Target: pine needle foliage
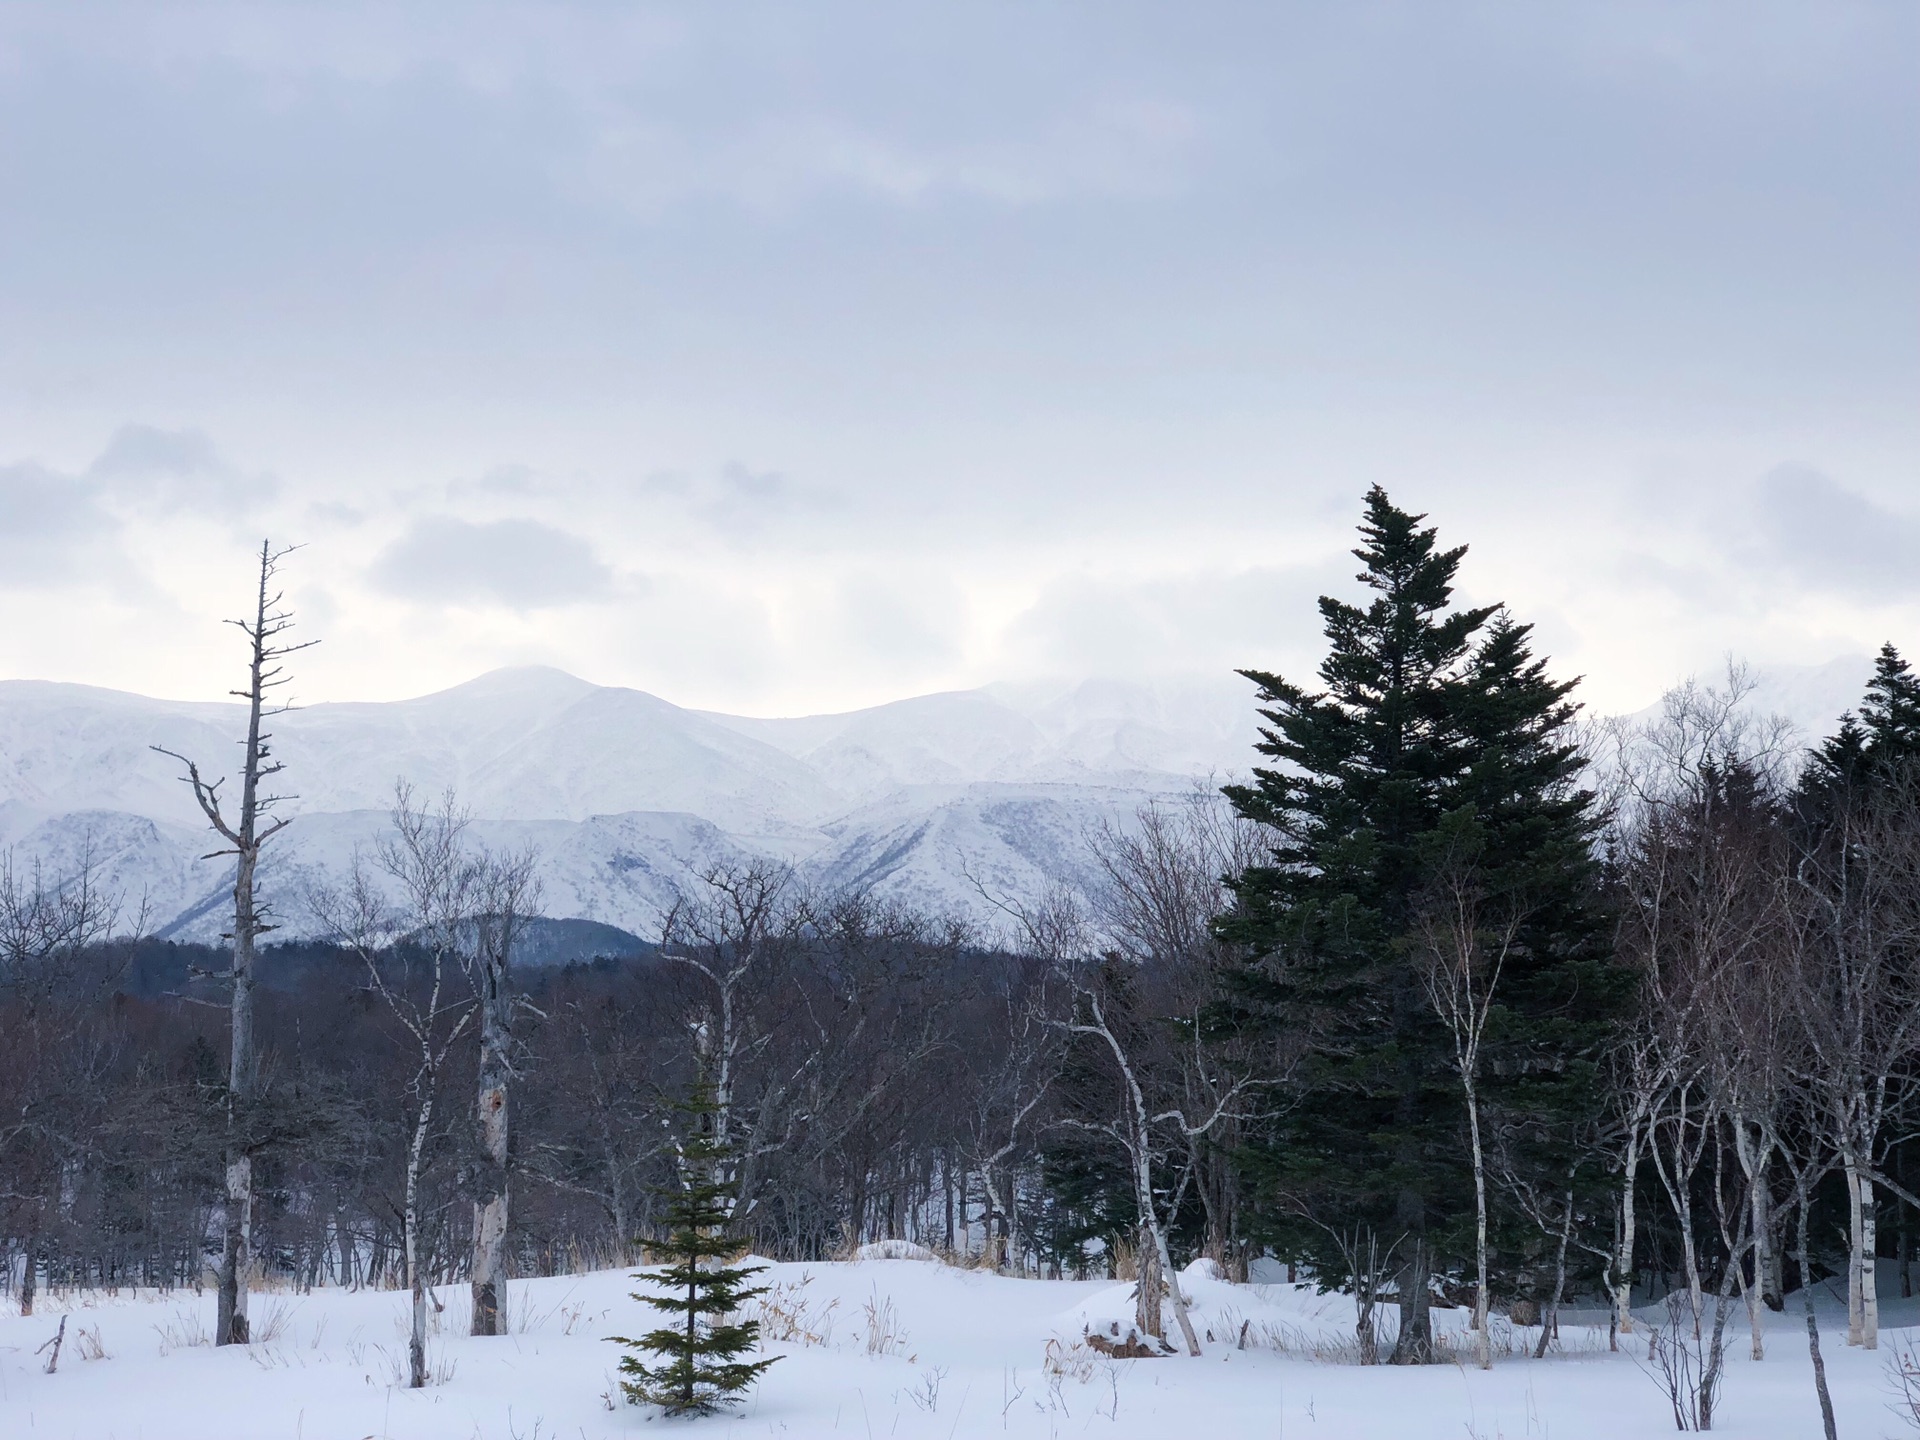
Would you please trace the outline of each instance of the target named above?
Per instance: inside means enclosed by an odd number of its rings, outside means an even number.
[[[680,1186],[667,1192],[666,1219],[670,1229],[666,1240],[653,1248],[667,1260],[659,1270],[632,1277],[662,1293],[634,1293],[632,1297],[671,1318],[670,1322],[636,1339],[610,1337],[631,1350],[661,1357],[651,1363],[633,1352],[621,1357],[622,1388],[630,1403],[656,1405],[669,1415],[707,1415],[743,1401],[748,1390],[778,1357],[744,1360],[760,1341],[758,1321],[731,1319],[745,1301],[765,1292],[747,1283],[762,1269],[725,1264],[738,1247],[726,1234],[735,1198],[727,1149],[714,1138],[715,1105],[710,1087],[702,1081],[682,1108],[689,1115],[689,1133],[679,1149]]]

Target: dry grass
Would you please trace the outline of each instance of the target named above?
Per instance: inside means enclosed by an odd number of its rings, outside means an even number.
[[[811,1274],[804,1274],[797,1280],[773,1285],[742,1309],[744,1317],[758,1322],[763,1340],[795,1344],[804,1347],[827,1347],[831,1342],[839,1303],[836,1298],[823,1304],[806,1292],[813,1281]]]
[[[161,1339],[160,1352],[163,1356],[175,1350],[211,1346],[211,1337],[201,1318],[198,1306],[176,1311],[170,1320],[157,1324],[153,1327]]]
[[[906,1353],[908,1336],[890,1297],[880,1297],[876,1289],[863,1307],[866,1327],[864,1352],[870,1356],[892,1356]]]
[[[1091,1379],[1095,1370],[1095,1355],[1085,1343],[1078,1341],[1066,1345],[1056,1338],[1048,1340],[1043,1357],[1043,1369],[1048,1376],[1074,1380],[1083,1383]]]

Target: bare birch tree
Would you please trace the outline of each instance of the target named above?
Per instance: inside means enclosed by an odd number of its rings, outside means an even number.
[[[723,1153],[733,1154],[735,1089],[743,1053],[760,1038],[748,1034],[743,998],[748,979],[765,964],[785,920],[791,876],[786,867],[759,860],[743,864],[724,863],[709,867],[699,877],[701,890],[676,902],[662,925],[662,953],[673,962],[688,967],[707,981],[709,1011],[699,1043],[711,1068],[707,1075],[712,1085],[714,1141]],[[739,1204],[743,1198],[735,1186],[734,1159],[722,1179],[732,1192],[729,1204]]]
[[[1824,1112],[1847,1190],[1849,1211],[1849,1344],[1878,1349],[1879,1311],[1875,1258],[1878,1250],[1876,1184],[1894,1189],[1883,1169],[1890,1120],[1904,1110],[1913,1087],[1912,1061],[1920,1052],[1920,820],[1910,797],[1898,796],[1843,812],[1826,837],[1800,857],[1795,869],[1807,921],[1801,932],[1810,942],[1798,1001],[1806,1023],[1813,1089]]]
[[[1488,898],[1477,877],[1478,843],[1469,826],[1451,822],[1445,830],[1447,853],[1437,858],[1434,884],[1416,922],[1425,964],[1421,973],[1429,1001],[1451,1037],[1454,1063],[1467,1113],[1475,1198],[1476,1232],[1476,1293],[1474,1315],[1477,1362],[1481,1369],[1491,1369],[1489,1257],[1489,1206],[1486,1144],[1483,1136],[1480,1079],[1485,1038],[1498,994],[1501,973],[1525,921],[1524,909],[1510,901],[1496,914],[1488,914]]]
[[[417,806],[411,788],[403,782],[397,784],[391,816],[394,834],[377,846],[377,867],[400,890],[400,905],[390,903],[379,880],[358,855],[341,892],[315,891],[309,903],[336,940],[355,951],[365,968],[368,987],[399,1027],[413,1069],[406,1086],[411,1114],[403,1168],[402,1242],[406,1280],[412,1300],[409,1340],[409,1387],[422,1388],[427,1382],[426,1341],[428,1295],[422,1242],[422,1182],[441,1084],[453,1047],[474,1020],[474,997],[455,988],[463,934],[472,924],[481,873],[462,842],[469,821],[448,793],[436,807]]]

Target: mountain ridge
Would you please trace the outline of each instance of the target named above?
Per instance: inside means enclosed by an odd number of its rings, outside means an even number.
[[[759,858],[789,865],[813,884],[860,886],[990,924],[1004,918],[980,891],[1029,900],[1060,882],[1085,889],[1094,876],[1086,836],[1101,825],[1124,824],[1147,802],[1242,772],[1255,760],[1256,719],[1251,688],[1237,676],[1201,680],[1037,682],[940,692],[823,716],[749,717],[685,708],[644,690],[595,684],[550,666],[514,666],[404,701],[327,701],[281,713],[273,723],[295,823],[270,850],[261,881],[289,934],[312,934],[317,924],[302,896],[341,874],[381,831],[399,777],[428,799],[448,790],[472,813],[475,837],[493,846],[536,846],[550,916],[601,923],[644,937],[706,865]],[[164,746],[215,770],[232,757],[246,714],[240,701],[166,700],[71,682],[0,680],[0,844],[14,863],[68,875],[91,853],[105,880],[127,897],[145,896],[155,931],[187,940],[217,937],[227,863],[206,861],[206,825]],[[1870,661],[1846,658],[1763,674],[1755,704],[1785,709],[1816,734],[1858,698]]]

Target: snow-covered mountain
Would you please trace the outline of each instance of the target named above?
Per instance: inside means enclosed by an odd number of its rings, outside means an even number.
[[[858,884],[934,907],[990,916],[975,881],[1020,898],[1085,877],[1088,828],[1125,819],[1154,795],[1185,788],[1207,772],[1243,769],[1252,752],[1252,715],[1244,682],[1190,687],[1101,683],[933,694],[847,714],[771,720],[694,712],[640,691],[594,685],[554,669],[496,671],[449,690],[402,702],[321,704],[276,717],[272,726],[293,825],[272,847],[262,883],[290,933],[313,928],[303,896],[343,871],[381,832],[397,778],[430,797],[450,787],[475,817],[474,835],[489,844],[538,848],[547,913],[599,921],[645,935],[703,864],[725,857],[775,856],[825,884]],[[227,864],[199,858],[213,846],[177,765],[152,746],[195,758],[208,773],[232,766],[245,715],[239,704],[172,702],[64,683],[0,681],[0,845],[51,875],[72,874],[88,849],[108,882],[132,901],[143,895],[158,932],[200,939],[219,933]]]
[[[1250,687],[1237,677],[1190,681],[1031,684],[927,695],[842,714],[768,720],[688,710],[641,691],[599,686],[537,666],[496,671],[453,689],[401,702],[317,704],[273,720],[292,826],[272,847],[262,884],[290,934],[314,928],[303,899],[382,833],[396,778],[433,797],[450,787],[475,816],[474,835],[490,845],[538,848],[546,912],[652,935],[664,910],[712,860],[762,855],[785,859],[818,884],[858,886],[991,922],[999,917],[980,892],[1032,899],[1054,883],[1085,884],[1091,862],[1085,838],[1100,823],[1123,823],[1151,798],[1249,768],[1256,734]],[[74,684],[0,681],[0,848],[51,876],[74,874],[87,851],[110,886],[148,907],[149,925],[162,934],[209,939],[221,930],[227,862],[202,860],[211,839],[175,763],[150,747],[191,755],[209,772],[232,767],[245,719],[241,705],[165,701]],[[1782,712],[1816,735],[1858,699],[1871,662],[1851,656],[1826,665],[1762,673],[1755,708]]]

